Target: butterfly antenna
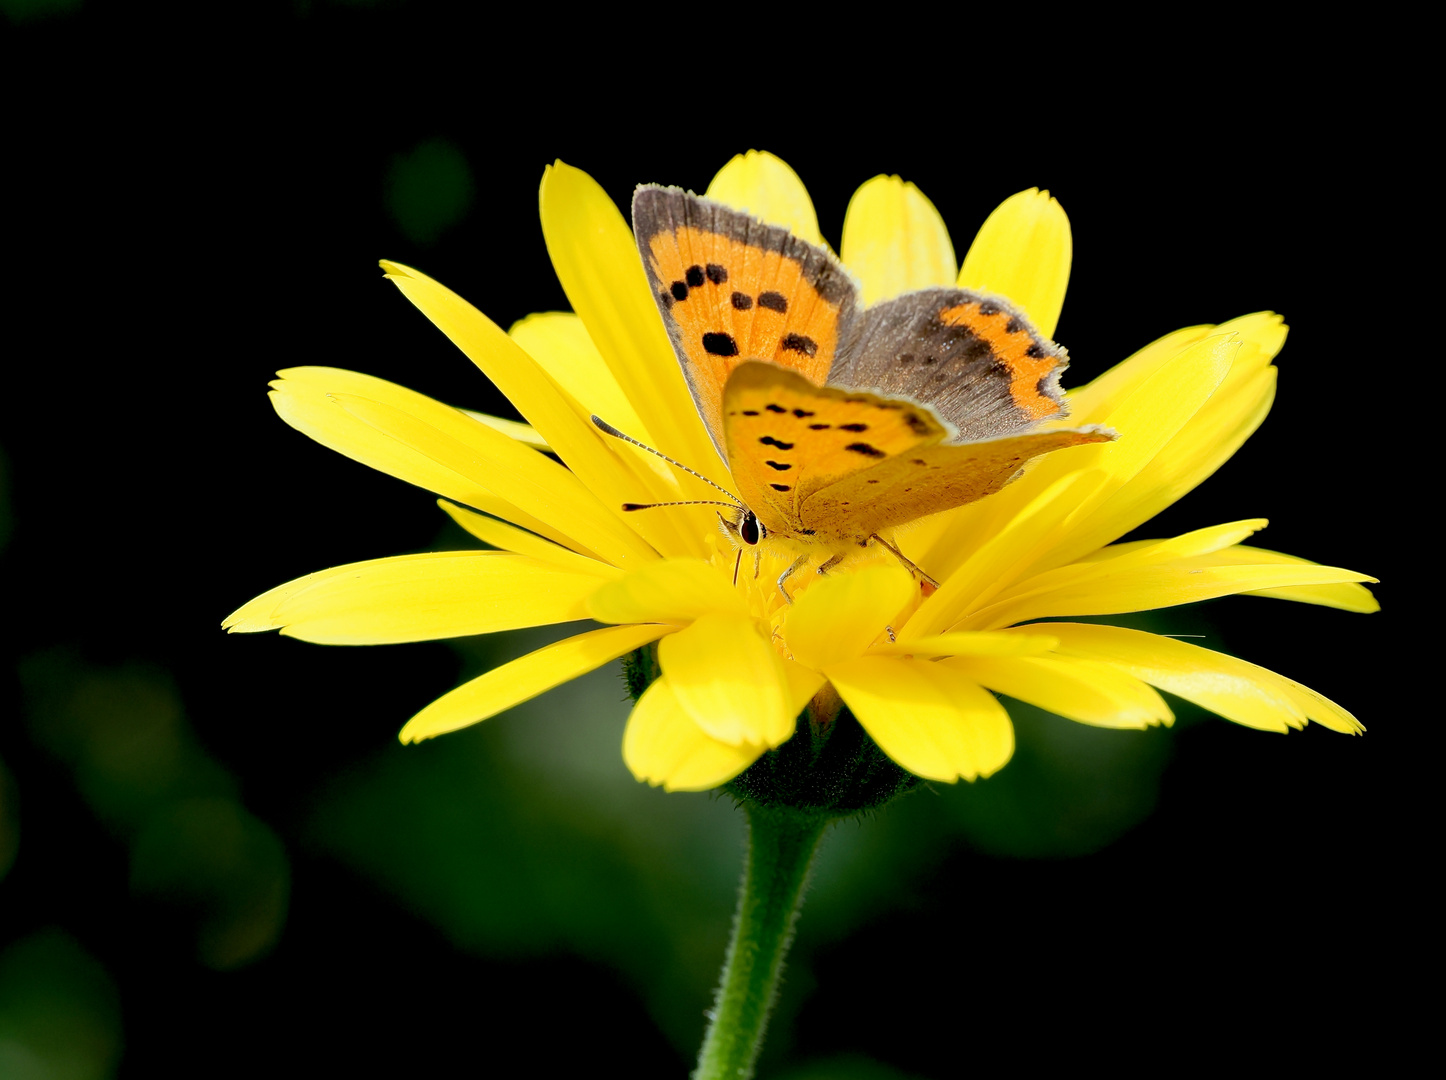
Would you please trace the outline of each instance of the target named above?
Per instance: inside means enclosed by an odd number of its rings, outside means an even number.
[[[650,504],[646,507],[636,504],[625,504],[624,510],[642,509],[654,506],[691,505],[726,505],[742,508],[743,504],[729,491],[700,473],[615,428],[596,415],[592,415],[590,419],[597,428],[608,435],[636,446],[663,459],[671,465],[697,478],[720,492],[730,500],[728,504],[699,502],[685,503],[670,503]]]
[[[676,501],[648,504],[624,503],[621,508],[628,512],[646,509],[677,506],[691,506],[708,505],[725,507],[735,510],[739,508],[736,504],[713,500],[687,500],[685,501]]]

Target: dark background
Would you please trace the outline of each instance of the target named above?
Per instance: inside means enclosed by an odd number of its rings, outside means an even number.
[[[541,168],[558,157],[593,174],[622,207],[639,181],[703,188],[731,155],[755,147],[781,155],[810,187],[825,236],[835,246],[851,191],[879,171],[917,182],[949,223],[959,256],[990,209],[1017,189],[1047,186],[1071,213],[1076,260],[1059,336],[1078,385],[1167,331],[1269,307],[1291,323],[1274,413],[1234,460],[1141,535],[1268,515],[1261,545],[1381,576],[1384,612],[1369,616],[1244,597],[1144,619],[1293,676],[1358,713],[1369,735],[1255,733],[1181,706],[1174,732],[1102,733],[1019,710],[1020,754],[996,780],[916,796],[830,838],[763,1064],[765,1076],[948,1076],[978,1062],[1160,1062],[1159,1054],[1380,1060],[1414,1025],[1389,965],[1417,954],[1424,734],[1419,709],[1406,707],[1401,558],[1426,531],[1399,511],[1404,490],[1438,489],[1399,436],[1414,413],[1422,300],[1398,254],[1426,213],[1393,169],[1413,123],[1404,84],[1283,39],[1180,51],[1089,58],[1113,73],[1087,75],[980,33],[964,58],[917,63],[930,33],[775,55],[672,28],[498,27],[401,4],[305,4],[177,14],[5,0],[0,55],[6,76],[4,375],[0,396],[1,679],[0,1073],[23,1051],[127,1076],[252,1074],[282,1062],[354,1073],[513,1070],[519,1053],[544,1072],[622,1061],[631,1075],[682,1075],[690,1062],[727,932],[742,826],[724,801],[640,789],[621,764],[622,686],[607,672],[462,734],[405,749],[394,738],[405,718],[464,677],[549,639],[546,634],[373,649],[323,648],[273,636],[226,637],[219,620],[255,593],[309,571],[353,560],[468,544],[422,493],[310,443],[274,417],[263,390],[278,367],[323,363],[381,375],[457,405],[514,415],[478,372],[380,277],[380,256],[417,265],[506,325],[532,311],[566,309],[536,222]]]

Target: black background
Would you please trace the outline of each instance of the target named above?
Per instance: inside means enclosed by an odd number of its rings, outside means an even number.
[[[542,167],[557,157],[592,173],[623,207],[638,181],[703,188],[731,155],[755,146],[783,156],[809,185],[825,235],[835,246],[850,193],[880,171],[918,182],[951,226],[958,251],[997,201],[1025,186],[1047,186],[1070,211],[1077,254],[1060,330],[1079,384],[1166,331],[1269,307],[1291,323],[1275,410],[1251,443],[1199,490],[1147,528],[1155,536],[1258,514],[1272,519],[1262,545],[1381,576],[1382,613],[1370,616],[1246,599],[1212,605],[1231,651],[1299,679],[1355,711],[1371,731],[1359,740],[1316,729],[1277,738],[1214,722],[1182,739],[1153,818],[1104,852],[1084,859],[1027,862],[945,851],[927,893],[818,956],[816,990],[798,1017],[790,1061],[854,1051],[932,1077],[1008,1052],[1019,1060],[1156,1061],[1165,1053],[1342,1058],[1409,1027],[1384,961],[1418,949],[1413,880],[1426,796],[1408,762],[1426,753],[1422,716],[1397,684],[1418,674],[1399,633],[1405,555],[1428,530],[1399,509],[1440,488],[1399,434],[1427,404],[1413,388],[1428,335],[1397,245],[1420,230],[1422,193],[1402,188],[1385,149],[1408,142],[1401,85],[1294,54],[1287,71],[1251,42],[1112,58],[1112,74],[1085,77],[1016,44],[954,62],[914,63],[930,34],[852,44],[726,66],[694,31],[664,48],[666,33],[461,22],[409,6],[315,6],[124,18],[96,9],[4,27],[0,65],[7,73],[3,428],[14,533],[0,558],[6,662],[61,645],[91,664],[152,661],[171,671],[207,749],[241,779],[248,806],[286,838],[316,778],[394,739],[400,721],[457,677],[445,645],[347,651],[219,632],[219,619],[245,599],[311,569],[432,546],[440,526],[430,497],[315,446],[275,419],[263,393],[277,367],[326,363],[387,377],[451,403],[511,414],[473,368],[380,278],[379,256],[419,265],[505,325],[530,312],[568,306],[548,264],[535,209]],[[238,973],[209,973],[126,899],[124,852],[87,816],[66,773],[25,735],[18,685],[7,677],[1,750],[21,797],[22,851],[0,891],[0,939],[62,924],[108,966],[123,994],[127,1076],[204,1072],[252,1072],[284,1061],[347,1072],[492,1070],[521,1050],[554,1068],[623,1060],[636,1075],[679,1075],[687,1065],[611,973],[575,957],[498,962],[464,954],[338,864],[297,854],[287,935],[273,955]],[[384,183],[393,157],[434,136],[462,148],[476,182],[471,212],[434,245],[409,243],[387,212]],[[420,1019],[403,1002],[449,988]]]

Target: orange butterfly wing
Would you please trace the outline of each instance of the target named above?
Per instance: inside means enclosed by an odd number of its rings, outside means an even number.
[[[696,404],[715,444],[726,455],[722,409],[724,388],[732,371],[747,359],[763,359],[799,372],[814,384],[823,385],[852,319],[857,289],[830,253],[738,212],[672,188],[645,186],[636,191],[633,206],[634,228],[644,267]]]
[[[963,444],[935,445],[905,452],[843,478],[811,494],[800,506],[799,522],[805,530],[819,535],[834,533],[845,539],[860,540],[936,512],[970,503],[999,491],[1015,477],[1030,458],[1080,444],[1110,441],[1115,436],[1098,428],[1031,433]]]
[[[831,384],[862,388],[928,403],[956,432],[955,441],[965,442],[1016,434],[1042,421],[1063,416],[1066,409],[1058,378],[1069,362],[1066,351],[1035,331],[1025,316],[1003,300],[960,289],[932,288],[873,305],[858,318],[846,347],[840,352],[826,380]]]
[[[1037,333],[1021,313],[1002,300],[961,289],[935,288],[908,294],[856,314],[857,288],[832,254],[747,215],[674,188],[645,186],[633,198],[634,228],[644,267],[695,402],[747,505],[771,533],[822,543],[865,542],[872,534],[993,494],[1014,478],[1028,459],[1061,448],[1114,438],[1100,429],[1030,432],[1041,421],[1062,417],[1067,409],[1057,381],[1068,361],[1066,351]]]
[[[811,384],[797,373],[762,362],[746,362],[735,368],[724,393],[724,416],[728,461],[741,496],[770,532],[828,543],[858,542],[926,515],[980,499],[1004,487],[1030,458],[1059,449],[1113,438],[1097,428],[1028,433],[962,444],[944,443],[948,430],[929,409],[908,400]]]
[[[863,392],[816,386],[799,374],[766,362],[746,362],[737,367],[728,381],[723,401],[727,459],[741,496],[769,531],[783,535],[812,536],[831,541],[865,538],[847,520],[806,521],[806,507],[816,494],[888,459],[937,445],[948,435],[947,429],[924,407]]]

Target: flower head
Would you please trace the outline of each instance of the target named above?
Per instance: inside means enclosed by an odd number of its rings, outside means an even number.
[[[729,781],[806,728],[817,741],[846,709],[883,753],[914,776],[943,780],[987,776],[1010,760],[1014,732],[997,692],[1087,724],[1132,729],[1173,720],[1161,689],[1244,725],[1281,732],[1313,720],[1342,733],[1362,730],[1347,711],[1289,678],[1184,641],[1115,626],[1051,620],[1142,611],[1244,592],[1362,611],[1376,610],[1362,575],[1245,545],[1264,520],[1229,522],[1171,538],[1115,543],[1211,475],[1249,437],[1270,409],[1285,326],[1268,312],[1166,335],[1070,396],[1069,426],[1102,424],[1120,437],[1040,457],[1002,492],[901,527],[892,542],[939,585],[921,583],[881,546],[859,549],[821,575],[794,574],[786,597],[774,584],[800,553],[786,541],[765,542],[743,560],[707,505],[669,506],[628,514],[623,505],[717,500],[703,479],[602,433],[589,419],[594,415],[732,491],[731,481],[690,398],[623,216],[589,176],[560,162],[545,173],[540,197],[544,238],[574,312],[532,315],[505,333],[474,307],[415,270],[384,262],[388,277],[511,399],[527,424],[464,412],[377,378],[329,368],[288,369],[272,387],[281,418],[329,447],[440,494],[445,512],[493,549],[385,558],[321,571],[266,592],[227,618],[231,631],[274,630],[320,643],[384,643],[453,637],[585,619],[603,624],[485,673],[428,705],[401,730],[407,743],[483,720],[618,657],[634,655],[639,697],[626,731],[623,755],[637,777],[673,789],[707,789]],[[944,222],[920,191],[895,177],[875,177],[853,197],[839,254],[869,304],[924,287],[958,285],[1004,297],[1052,337],[1072,261],[1068,220],[1049,194],[1032,190],[1008,198],[984,224],[959,269]],[[753,152],[728,163],[706,195],[821,244],[812,204],[799,179],[777,158]]]

